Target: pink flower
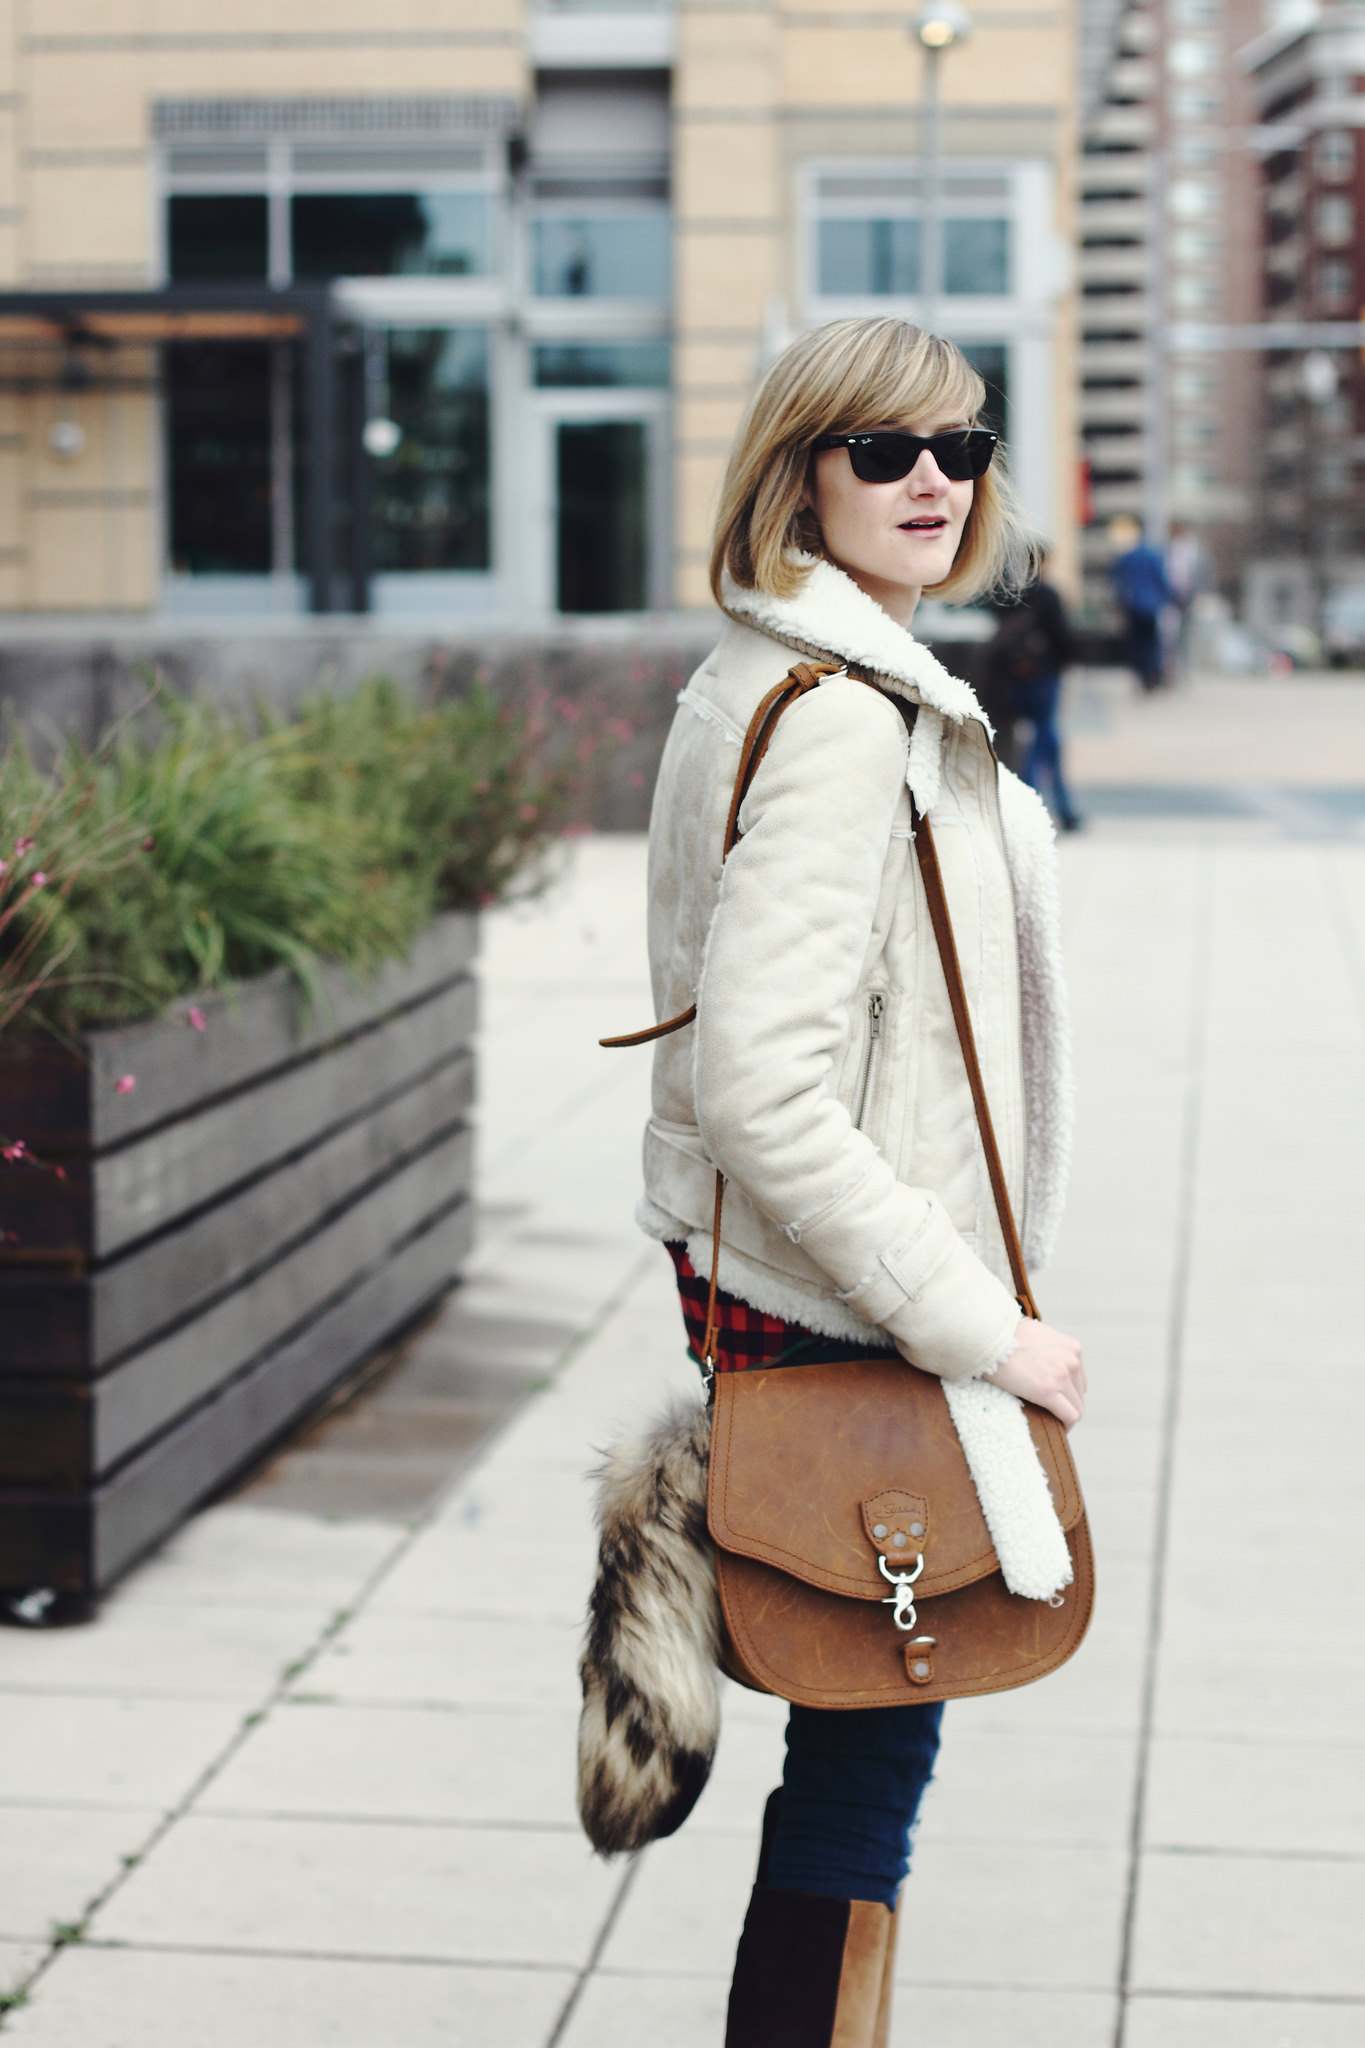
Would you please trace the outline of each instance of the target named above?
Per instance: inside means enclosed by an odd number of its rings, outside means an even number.
[[[564,696],[559,696],[555,701],[555,709],[562,720],[568,723],[572,723],[580,717],[582,708],[576,701]]]
[[[16,840],[15,850],[17,855],[22,855],[30,851],[36,842],[32,836],[23,836]]]
[[[27,1149],[25,1141],[20,1139],[0,1148],[0,1156],[10,1163],[16,1163],[24,1157]]]
[[[491,787],[490,782],[486,779],[482,779],[473,784],[473,793],[477,796],[481,797],[489,794]]]
[[[56,1178],[63,1181],[66,1179],[66,1169],[59,1165],[52,1169]]]
[[[48,879],[47,874],[43,871],[36,871],[31,878],[31,885],[34,889],[44,887]]]
[[[207,1022],[204,1012],[197,1006],[191,1005],[187,1012],[187,1020],[194,1030],[201,1033],[207,1031]]]
[[[518,806],[518,817],[526,822],[533,822],[538,815],[538,807],[534,804],[527,801]]]
[[[141,850],[145,852],[153,849],[155,844],[155,837],[149,834],[143,841],[141,845]]]
[[[121,1095],[132,1093],[137,1084],[135,1076],[127,1073],[115,1079],[114,1088],[115,1092]]]
[[[9,863],[0,858],[0,877],[9,872]]]

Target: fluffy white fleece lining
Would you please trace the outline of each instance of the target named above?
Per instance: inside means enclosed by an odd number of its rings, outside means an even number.
[[[944,1383],[944,1391],[1006,1583],[1012,1594],[1034,1599],[1051,1599],[1073,1580],[1068,1547],[1051,1496],[1046,1475],[1030,1433],[1021,1403],[1005,1390],[979,1379]]]
[[[910,694],[959,725],[972,717],[992,730],[970,686],[947,671],[934,655],[832,563],[798,552],[794,559],[808,572],[796,596],[784,599],[738,586],[727,574],[723,584],[723,605],[726,613],[820,659],[832,654],[869,670],[901,694]]]
[[[1073,1135],[1074,1089],[1069,1011],[1062,964],[1061,923],[1052,822],[1038,793],[1003,768],[999,776],[999,801],[1005,848],[1014,892],[1020,973],[1027,1150],[1024,1227],[1024,1254],[1031,1271],[1041,1271],[1051,1256],[1065,1203]]]

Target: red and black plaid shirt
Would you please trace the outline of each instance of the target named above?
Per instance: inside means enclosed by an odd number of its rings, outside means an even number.
[[[733,1372],[748,1368],[840,1362],[866,1358],[871,1351],[888,1348],[882,1345],[833,1339],[760,1311],[718,1288],[716,1305],[718,1329],[716,1372]],[[674,1263],[688,1342],[689,1356],[700,1366],[706,1333],[709,1281],[696,1273],[683,1243],[671,1242],[665,1245]]]

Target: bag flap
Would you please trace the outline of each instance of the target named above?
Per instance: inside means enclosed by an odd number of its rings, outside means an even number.
[[[916,1600],[957,1590],[999,1567],[940,1381],[897,1358],[883,1357],[845,1363],[746,1370],[716,1375],[707,1521],[720,1549],[760,1560],[831,1592],[862,1599],[885,1599],[890,1591],[880,1560],[925,1560],[915,1585]],[[1083,1503],[1065,1432],[1050,1413],[1025,1406],[1062,1527],[1077,1523]]]

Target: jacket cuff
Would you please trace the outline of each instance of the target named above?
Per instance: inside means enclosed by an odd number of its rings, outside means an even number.
[[[916,1366],[946,1380],[964,1380],[992,1369],[1013,1343],[1021,1312],[1017,1301],[963,1241],[939,1205],[935,1202],[925,1226],[912,1238],[881,1252],[872,1271],[837,1297],[852,1309],[886,1329],[904,1356]]]

